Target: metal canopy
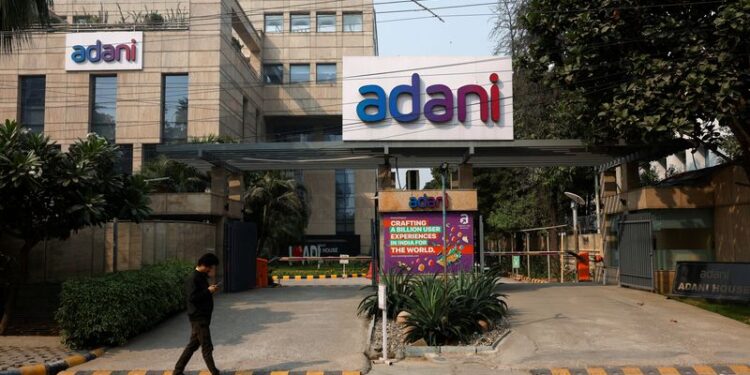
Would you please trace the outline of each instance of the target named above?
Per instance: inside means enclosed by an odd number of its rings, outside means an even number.
[[[341,141],[323,142],[212,144],[157,145],[156,152],[204,171],[216,165],[237,171],[274,170],[374,169],[387,162],[400,168],[434,168],[445,162],[453,165],[467,163],[477,168],[564,166],[601,166],[633,151],[632,147],[619,146],[605,147],[589,147],[579,140],[517,140],[513,141],[433,141],[425,142],[399,141],[345,142]]]

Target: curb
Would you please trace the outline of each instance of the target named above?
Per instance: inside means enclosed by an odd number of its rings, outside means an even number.
[[[341,275],[337,274],[329,275],[308,275],[304,276],[300,275],[293,276],[285,275],[280,277],[278,276],[274,276],[272,277],[275,282],[280,280],[285,281],[293,280],[300,281],[304,280],[327,279],[335,279],[358,278],[364,278],[366,274],[360,273],[353,273],[351,274],[347,274]]]
[[[61,360],[39,364],[26,365],[19,368],[12,368],[4,371],[0,371],[0,375],[55,375],[67,369],[87,362],[102,356],[106,350],[105,348],[99,348],[84,354],[72,355]]]
[[[509,277],[517,281],[521,281],[530,283],[545,284],[550,283],[550,281],[546,279],[532,278],[530,278],[526,276],[517,276],[511,275],[507,277]]]
[[[221,375],[361,375],[362,371],[326,371],[314,370],[304,371],[268,370],[239,370],[237,371],[222,371]],[[60,375],[172,375],[172,371],[136,370],[129,371],[113,370],[89,371],[65,371],[60,373]],[[210,375],[210,372],[205,371],[185,371],[184,375]]]
[[[626,366],[604,367],[572,368],[550,368],[534,369],[530,370],[530,375],[746,375],[750,374],[750,366],[742,364],[722,365],[717,365],[672,366]]]

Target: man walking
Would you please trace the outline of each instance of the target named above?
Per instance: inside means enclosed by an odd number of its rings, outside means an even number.
[[[191,327],[191,333],[190,340],[176,364],[173,375],[183,375],[186,366],[195,351],[200,347],[206,365],[212,375],[220,375],[220,371],[216,367],[212,355],[213,347],[209,328],[213,309],[213,294],[218,291],[218,285],[209,285],[209,277],[215,276],[215,269],[219,262],[218,257],[210,252],[200,257],[194,272],[186,281],[187,311]]]

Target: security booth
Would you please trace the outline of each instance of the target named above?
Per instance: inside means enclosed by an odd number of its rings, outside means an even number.
[[[384,272],[404,271],[413,274],[432,274],[445,272],[454,273],[471,271],[474,265],[475,237],[475,216],[477,209],[477,191],[473,189],[449,190],[444,193],[438,190],[396,191],[379,191],[378,215],[380,222],[380,266]]]

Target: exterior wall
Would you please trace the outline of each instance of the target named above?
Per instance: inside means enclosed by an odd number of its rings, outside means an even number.
[[[750,262],[750,251],[747,246],[750,241],[750,186],[748,186],[748,179],[743,169],[737,165],[724,169],[716,175],[712,184],[715,190],[716,203],[714,211],[715,257],[717,261],[742,262]]]
[[[251,22],[259,29],[264,29],[264,17],[265,13],[284,14],[284,25],[282,33],[264,33],[263,50],[263,63],[284,63],[284,85],[264,85],[264,111],[266,115],[337,115],[341,113],[341,92],[342,56],[370,56],[376,54],[376,32],[374,20],[374,9],[372,0],[346,0],[331,2],[321,2],[317,0],[240,0],[242,7],[246,10]],[[337,83],[314,83],[316,63],[337,63]],[[289,84],[289,64],[310,63],[311,83]],[[354,11],[363,12],[363,32],[343,32],[342,17],[344,13]],[[307,33],[290,33],[290,13],[309,13],[311,18],[311,31]],[[337,19],[337,31],[329,33],[317,33],[316,16],[317,12],[336,13]]]
[[[189,73],[188,110],[188,137],[200,137],[210,135],[227,135],[237,138],[254,139],[256,113],[262,102],[257,72],[250,68],[247,59],[231,45],[234,20],[216,15],[237,11],[239,5],[233,0],[194,0],[186,2],[159,1],[129,2],[120,5],[124,12],[162,9],[162,15],[179,7],[186,12],[194,5],[190,16],[198,19],[190,24],[153,26],[144,30],[143,53],[143,69],[138,71],[78,72],[65,72],[65,32],[86,31],[118,31],[124,28],[117,25],[119,14],[116,4],[106,2],[62,0],[55,2],[55,11],[62,15],[94,13],[108,12],[108,25],[72,26],[48,33],[33,33],[30,44],[21,48],[13,54],[0,56],[0,80],[6,84],[0,92],[0,119],[16,119],[18,110],[19,75],[46,75],[45,133],[65,148],[89,132],[90,94],[91,76],[104,73],[117,75],[116,143],[134,145],[134,171],[141,166],[143,145],[161,143],[162,74]],[[247,99],[245,122],[243,127],[243,97]]]

